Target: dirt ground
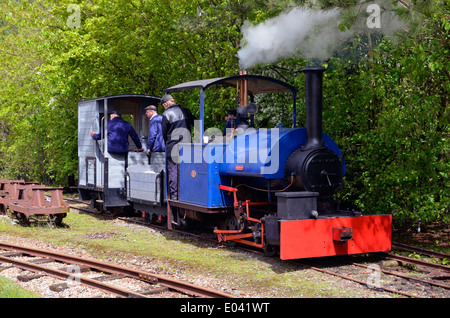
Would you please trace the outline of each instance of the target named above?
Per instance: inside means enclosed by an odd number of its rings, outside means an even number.
[[[427,249],[434,250],[445,253],[450,254],[450,223],[446,222],[435,222],[431,224],[421,224],[416,226],[418,227],[403,229],[393,229],[393,241]]]

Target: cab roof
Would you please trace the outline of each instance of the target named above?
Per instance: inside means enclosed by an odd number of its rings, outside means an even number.
[[[241,79],[245,79],[247,82],[247,89],[250,94],[275,93],[282,92],[289,92],[287,91],[295,92],[296,88],[286,83],[270,77],[255,75],[239,75],[227,77],[214,78],[201,80],[191,81],[183,83],[164,89],[164,92],[168,93],[178,91],[197,88],[204,90],[213,85],[223,85],[231,87],[236,87]]]

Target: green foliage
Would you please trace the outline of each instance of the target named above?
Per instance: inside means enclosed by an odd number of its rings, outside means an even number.
[[[376,47],[369,51],[369,58],[362,58],[356,63],[340,58],[330,60],[326,83],[327,104],[330,108],[325,110],[324,118],[325,126],[343,148],[349,170],[347,177],[349,190],[343,194],[343,198],[355,203],[366,212],[392,213],[398,225],[407,224],[416,221],[430,222],[437,219],[448,219],[450,202],[449,193],[449,164],[448,160],[449,138],[448,132],[449,122],[448,94],[449,90],[449,37],[442,19],[448,14],[449,7],[447,2],[442,11],[423,12],[425,28],[404,38],[402,42],[395,42],[381,39]]]
[[[167,1],[145,0],[60,0],[20,1],[4,0],[0,3],[0,173],[4,177],[61,183],[66,176],[77,175],[77,100],[123,93],[163,94],[163,89],[185,81],[238,74],[239,68],[237,53],[241,44],[241,28],[245,20],[257,24],[281,13],[296,5],[308,5],[322,9],[340,8],[346,11],[339,26],[343,30],[349,29],[357,17],[364,13],[359,1],[316,1],[298,0],[246,1],[176,0]],[[347,166],[346,187],[338,198],[353,203],[366,213],[392,213],[399,224],[420,220],[424,222],[449,216],[448,99],[450,72],[448,60],[450,43],[449,1],[403,1],[379,1],[384,10],[396,12],[405,22],[406,30],[397,37],[384,37],[378,34],[360,33],[342,45],[333,57],[325,63],[324,100],[324,131],[336,140],[344,153]],[[304,59],[295,56],[270,65],[256,65],[249,73],[276,77],[298,87],[297,126],[304,126],[303,76]],[[256,100],[261,107],[255,123],[260,127],[273,127],[280,123],[292,127],[292,102],[287,96],[276,97],[268,95]],[[225,110],[235,106],[236,91],[231,88],[207,91],[205,127],[223,127]],[[177,101],[188,107],[198,116],[198,91],[176,94]],[[73,5],[79,5],[79,17]]]

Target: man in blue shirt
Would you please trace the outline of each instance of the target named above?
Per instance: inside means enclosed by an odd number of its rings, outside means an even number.
[[[108,152],[111,153],[121,155],[127,155],[129,147],[128,136],[132,136],[131,137],[139,151],[143,151],[142,145],[137,134],[134,129],[130,123],[122,119],[121,113],[117,111],[113,111],[110,115],[110,120],[108,123]],[[101,133],[96,134],[95,132],[91,131],[90,136],[95,140],[101,140]]]
[[[149,132],[147,144],[147,154],[149,157],[151,153],[156,152],[165,152],[165,148],[166,149],[162,133],[161,123],[162,121],[162,116],[157,113],[157,108],[155,105],[151,105],[145,108],[145,113],[147,117],[150,121],[149,126]]]

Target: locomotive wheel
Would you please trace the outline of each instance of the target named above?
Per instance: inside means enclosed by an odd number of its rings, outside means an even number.
[[[276,255],[278,251],[278,248],[272,245],[266,243],[264,246],[264,254],[271,257],[272,256]]]
[[[229,214],[231,215],[228,215],[224,223],[224,229],[227,230],[238,230],[238,222],[235,215],[233,214]]]
[[[145,216],[144,217],[145,221],[151,224],[157,224],[158,218],[158,216],[157,215],[153,213],[145,212]]]
[[[178,221],[178,223],[177,228],[181,230],[185,230],[189,229],[190,225],[188,219],[186,219],[182,217],[179,216]]]
[[[235,215],[233,214],[228,214],[226,218],[221,225],[221,229],[224,230],[238,230],[239,226],[239,223]],[[230,246],[236,246],[237,243],[233,241],[226,241],[226,243]]]
[[[191,227],[191,223],[189,218],[185,217],[185,214],[182,214],[179,208],[177,208],[176,211],[176,221],[172,223],[175,229],[184,231],[189,229]]]

